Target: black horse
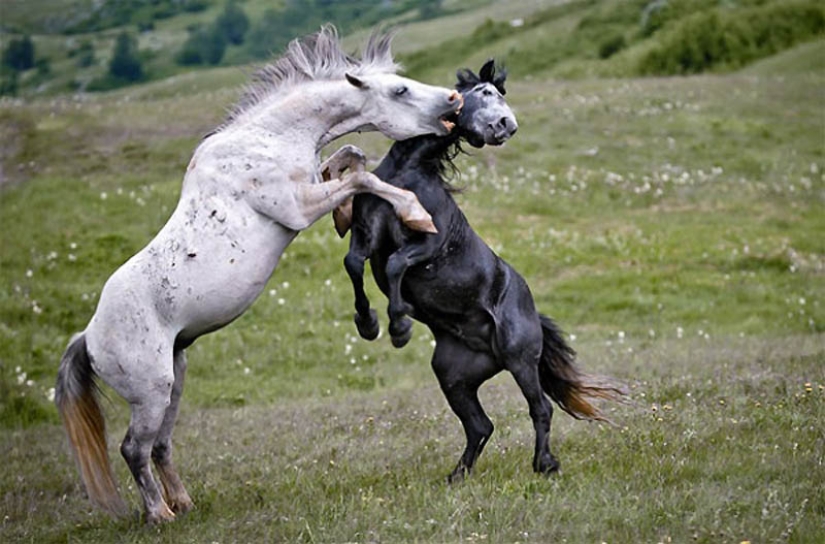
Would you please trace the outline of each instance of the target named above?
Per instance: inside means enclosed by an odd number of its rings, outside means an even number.
[[[374,279],[389,299],[390,335],[397,348],[409,342],[412,324],[407,315],[429,326],[437,342],[431,364],[449,404],[464,425],[467,447],[448,480],[452,482],[468,475],[494,429],[479,401],[477,391],[481,384],[503,370],[510,371],[527,400],[536,435],[533,469],[541,474],[556,471],[560,465],[549,450],[549,437],[552,409],[545,393],[574,418],[605,420],[601,414],[585,397],[618,398],[622,392],[616,385],[581,374],[574,362],[575,353],[551,319],[538,313],[526,282],[515,270],[493,252],[473,230],[451,195],[454,190],[444,177],[464,140],[473,146],[500,145],[517,131],[516,119],[503,97],[506,74],[489,60],[476,76],[471,70],[459,70],[456,88],[465,99],[454,130],[448,137],[424,136],[395,143],[374,174],[398,187],[413,191],[432,217],[439,233],[428,234],[412,231],[398,221],[391,207],[384,201],[369,194],[357,195],[353,200],[350,248],[344,263],[355,290],[355,322],[362,338],[375,339],[380,327],[363,289],[364,262],[370,258]]]

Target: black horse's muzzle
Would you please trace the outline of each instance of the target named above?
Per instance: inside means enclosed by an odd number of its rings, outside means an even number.
[[[487,128],[488,139],[486,143],[489,145],[501,145],[515,134],[518,129],[518,125],[514,117],[503,116],[495,123],[490,123]]]

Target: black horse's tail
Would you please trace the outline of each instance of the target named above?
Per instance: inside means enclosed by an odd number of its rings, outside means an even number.
[[[597,407],[590,403],[587,398],[596,399],[621,400],[626,394],[621,385],[614,383],[608,378],[592,376],[582,373],[575,362],[575,352],[566,342],[558,326],[548,317],[540,315],[543,334],[543,347],[539,369],[540,382],[543,389],[562,409],[576,419],[596,420],[610,422],[602,414]]]
[[[61,360],[55,391],[55,403],[60,414],[90,500],[96,505],[115,516],[123,516],[128,509],[119,494],[110,465],[107,450],[104,419],[97,399],[98,393],[95,376],[87,350],[85,336],[81,334],[73,338]]]

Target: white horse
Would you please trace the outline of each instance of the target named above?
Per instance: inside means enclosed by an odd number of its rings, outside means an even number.
[[[116,271],[104,285],[96,312],[85,330],[72,339],[60,363],[55,398],[91,502],[117,516],[128,511],[117,489],[107,455],[104,422],[97,400],[96,375],[127,400],[131,408],[130,426],[120,448],[141,494],[147,523],[162,522],[194,507],[171,460],[171,436],[178,411],[186,367],[185,350],[197,337],[222,327],[241,315],[260,294],[288,244],[303,230],[355,193],[371,192],[391,201],[402,220],[420,230],[435,231],[430,218],[413,194],[388,185],[363,170],[364,157],[355,147],[345,146],[320,166],[320,150],[334,139],[357,130],[377,130],[396,140],[429,133],[447,134],[453,125],[445,119],[460,110],[462,97],[453,90],[425,85],[396,75],[388,35],[373,35],[359,61],[342,53],[335,28],[327,25],[318,33],[292,42],[283,56],[259,71],[225,123],[200,143],[185,173],[180,200],[170,219],[151,242]],[[162,485],[162,493],[152,474],[149,459],[153,460]],[[351,174],[340,177],[349,166]]]

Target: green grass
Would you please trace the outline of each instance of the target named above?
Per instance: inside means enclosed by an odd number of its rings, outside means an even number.
[[[508,375],[495,378],[481,393],[497,429],[472,479],[457,487],[443,483],[463,447],[463,434],[428,368],[432,340],[419,323],[409,347],[395,351],[385,336],[371,344],[355,338],[349,282],[341,264],[347,246],[324,219],[293,243],[260,300],[234,324],[197,342],[189,351],[190,369],[176,441],[178,464],[198,508],[190,515],[162,528],[147,528],[136,521],[112,522],[89,507],[48,397],[59,358],[71,334],[87,324],[105,279],[162,226],[177,200],[182,172],[201,135],[219,122],[243,80],[242,70],[231,68],[189,74],[103,95],[0,103],[3,186],[0,190],[0,451],[6,467],[0,473],[1,542],[403,541],[440,542],[821,542],[825,536],[825,437],[821,423],[825,418],[825,153],[821,40],[726,76],[562,81],[513,71],[507,97],[519,116],[520,133],[503,148],[475,151],[458,159],[465,191],[456,198],[482,237],[525,276],[542,311],[555,317],[569,334],[585,369],[619,377],[632,387],[631,403],[606,407],[617,428],[580,423],[557,411],[551,440],[564,472],[548,480],[530,472],[533,432],[524,402]],[[116,450],[128,420],[125,405],[110,392],[110,449],[125,496],[136,509],[138,497]],[[389,144],[375,135],[348,138],[377,160]],[[370,285],[372,303],[383,315],[385,299]]]

